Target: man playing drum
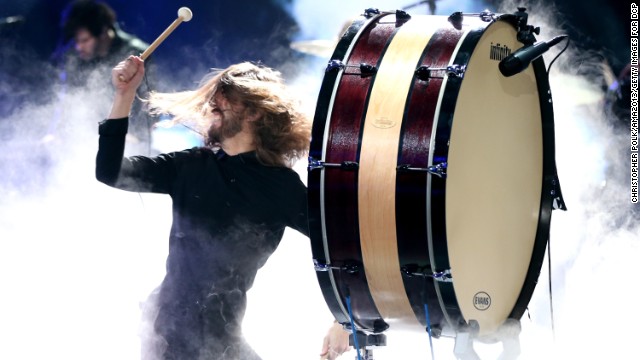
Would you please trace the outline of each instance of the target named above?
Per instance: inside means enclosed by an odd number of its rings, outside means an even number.
[[[309,124],[289,97],[278,72],[268,68],[248,63],[237,64],[215,74],[196,90],[168,94],[152,93],[148,101],[153,113],[172,113],[176,122],[197,119],[204,133],[207,146],[157,156],[152,158],[143,156],[123,157],[129,115],[136,93],[144,74],[144,62],[138,57],[131,56],[112,69],[112,82],[116,90],[111,112],[99,128],[100,137],[96,165],[96,178],[109,186],[129,191],[169,194],[173,201],[173,217],[165,279],[152,297],[152,308],[146,311],[154,321],[154,335],[146,341],[143,359],[222,359],[247,360],[259,358],[242,337],[241,325],[246,305],[246,293],[251,287],[258,269],[263,266],[280,241],[287,226],[308,235],[306,188],[290,165],[307,152],[310,135]],[[346,345],[333,350],[343,352]],[[345,332],[340,337],[344,344]],[[337,325],[332,329],[341,331]]]

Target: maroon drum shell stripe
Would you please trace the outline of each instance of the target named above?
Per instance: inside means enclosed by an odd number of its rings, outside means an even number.
[[[323,241],[323,226],[321,210],[321,171],[309,171],[308,182],[309,228],[313,258],[319,264],[326,265],[325,247]],[[337,71],[327,71],[323,79],[314,118],[309,155],[310,159],[322,159],[323,145],[323,139],[333,93],[339,75]],[[348,315],[341,310],[343,306],[336,297],[334,291],[334,286],[328,271],[316,271],[321,290],[329,308],[337,320],[342,323],[349,322]],[[362,18],[355,21],[348,27],[338,43],[330,59],[344,60],[350,51],[351,45],[361,29],[370,20]]]
[[[427,176],[427,172],[406,172],[398,171],[396,181],[396,227],[399,262],[402,267],[415,265],[421,268],[431,268],[428,245],[427,222]],[[414,76],[414,83],[408,97],[403,121],[398,160],[398,165],[407,165],[418,168],[428,168],[430,146],[433,124],[442,84],[444,73],[434,73],[434,77],[427,82]],[[429,305],[430,324],[436,325],[444,321],[439,302],[434,295],[436,291],[432,279],[423,277],[404,275],[403,280],[405,289],[412,308],[418,320],[423,326],[427,326],[424,306],[425,302]],[[431,38],[417,66],[427,66],[433,68],[446,68],[463,33],[451,27],[438,29]]]

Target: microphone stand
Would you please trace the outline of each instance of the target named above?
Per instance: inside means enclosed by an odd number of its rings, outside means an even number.
[[[407,10],[412,8],[417,7],[423,4],[428,4],[430,14],[434,16],[436,9],[436,1],[438,0],[424,0],[417,2],[403,7],[402,10]]]

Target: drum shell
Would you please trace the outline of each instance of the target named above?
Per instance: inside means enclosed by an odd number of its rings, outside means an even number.
[[[349,322],[349,307],[356,325],[366,331],[379,332],[395,321],[381,313],[373,297],[362,252],[367,245],[361,237],[361,212],[366,211],[359,203],[361,188],[359,169],[326,167],[309,171],[310,228],[314,259],[328,271],[317,271],[325,299],[336,319],[344,324]],[[425,309],[429,311],[429,323],[434,327],[456,329],[470,321],[462,313],[453,283],[434,280],[433,275],[450,269],[446,211],[447,180],[422,171],[397,172],[395,179],[395,240],[399,278],[404,291],[393,296],[403,297],[409,303],[416,329],[427,325]],[[310,157],[332,164],[340,164],[345,161],[359,163],[362,150],[364,123],[371,106],[371,94],[377,75],[347,74],[364,62],[379,67],[397,30],[404,24],[391,14],[370,20],[356,21],[347,31],[337,46],[332,59],[342,59],[347,67],[325,75],[316,111]],[[408,164],[412,167],[422,169],[447,161],[453,121],[459,101],[458,97],[464,78],[455,76],[420,80],[416,74],[412,80],[406,100],[398,149],[398,166]],[[533,63],[541,117],[542,146],[539,194],[538,224],[535,230],[531,257],[519,295],[507,318],[520,318],[530,299],[538,277],[548,237],[551,207],[550,193],[557,178],[554,157],[553,113],[547,76],[543,61],[539,59]],[[488,25],[476,22],[473,29],[459,30],[443,25],[435,30],[415,66],[445,67],[449,64],[467,66]],[[512,23],[514,19],[504,15],[499,21]],[[385,29],[385,24],[393,24],[393,29]],[[420,269],[419,275],[408,270]]]

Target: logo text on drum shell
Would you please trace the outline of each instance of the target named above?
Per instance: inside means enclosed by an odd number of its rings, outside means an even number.
[[[487,309],[490,307],[491,303],[491,297],[485,292],[479,292],[474,295],[473,300],[473,304],[475,308],[482,311]]]
[[[510,55],[512,51],[510,48],[505,45],[501,45],[500,43],[494,44],[492,41],[490,48],[490,59],[500,61]]]
[[[396,125],[396,121],[388,117],[378,117],[373,120],[373,126],[380,129],[388,129],[393,127]]]

